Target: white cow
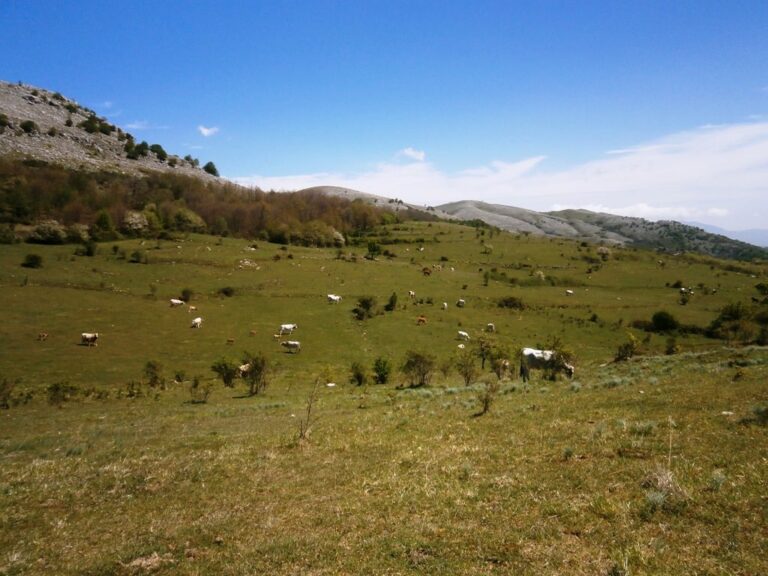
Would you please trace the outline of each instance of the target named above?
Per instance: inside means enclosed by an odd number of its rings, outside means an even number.
[[[290,340],[288,341],[281,342],[281,346],[286,348],[288,352],[293,353],[298,353],[301,349],[301,345],[299,341],[292,341]]]
[[[89,346],[97,346],[97,341],[99,337],[99,333],[81,333],[81,344]]]
[[[238,367],[238,375],[242,378],[244,378],[247,374],[250,371],[251,367],[250,363],[246,363],[241,365]]]
[[[461,331],[461,330],[457,332],[457,338],[460,340],[467,341],[470,339],[469,334],[465,331]]]
[[[327,296],[328,303],[335,304],[340,303],[342,299],[341,295],[329,294]]]
[[[415,299],[416,295],[415,291],[411,290],[409,290],[408,294],[411,299]]]
[[[568,296],[572,296],[574,295],[574,291],[570,289],[566,289],[565,292],[566,295]]]
[[[530,369],[534,368],[539,369],[548,369],[565,372],[569,378],[573,377],[575,370],[574,366],[568,363],[554,351],[548,350],[541,350],[530,348],[523,348],[521,352],[521,356],[520,375],[525,383],[530,377]]]
[[[493,333],[497,332],[496,331],[496,328],[494,323],[488,323],[486,326],[486,332]]]
[[[191,324],[191,328],[200,328],[203,321],[202,317],[197,317],[193,319]]]
[[[447,302],[443,302],[441,306],[442,311],[443,310],[447,310],[448,308],[448,304]]]
[[[298,328],[297,324],[293,323],[289,324],[282,324],[279,331],[279,335],[289,334],[293,334],[291,333]]]
[[[170,301],[170,307],[176,307],[184,305],[184,301],[180,299],[175,298],[171,298]]]
[[[456,303],[456,306],[462,308],[465,306],[465,301],[463,298],[459,298]]]

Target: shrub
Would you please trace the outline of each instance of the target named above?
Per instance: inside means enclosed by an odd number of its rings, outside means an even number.
[[[616,352],[614,360],[617,362],[629,360],[631,358],[636,354],[638,347],[637,339],[632,334],[628,334],[628,340],[624,343],[620,344]]]
[[[203,167],[203,170],[209,174],[218,177],[219,173],[215,165],[212,161],[208,161]]]
[[[222,359],[220,359],[211,366],[212,371],[219,377],[227,388],[233,388],[237,377],[239,373],[239,367],[233,363]]]
[[[396,292],[393,292],[390,297],[387,303],[384,307],[384,310],[390,312],[396,310],[397,302],[398,298]]]
[[[194,376],[190,385],[189,390],[191,398],[191,402],[194,404],[206,403],[211,393],[213,386],[211,382],[202,383],[199,376]]]
[[[267,357],[262,352],[255,355],[247,353],[243,359],[241,364],[248,364],[251,368],[242,376],[247,385],[249,395],[253,396],[258,394],[266,389],[269,383],[270,377],[270,369]]]
[[[12,396],[15,388],[19,381],[8,380],[7,378],[3,378],[0,382],[0,408],[5,409],[9,409]]]
[[[679,322],[675,319],[673,315],[665,311],[659,311],[653,314],[651,321],[654,331],[661,332],[673,331],[679,327]]]
[[[520,298],[513,296],[508,296],[499,299],[497,303],[498,307],[505,308],[515,309],[520,310],[524,310],[525,306]]]
[[[67,238],[67,233],[65,227],[56,220],[46,220],[37,224],[28,238],[27,241],[31,243],[48,244],[62,244],[66,242]]]
[[[182,288],[180,295],[180,299],[187,303],[191,300],[193,295],[193,291],[192,290],[188,288],[184,288],[183,290]]]
[[[485,382],[478,395],[481,406],[480,411],[475,415],[479,417],[487,413],[490,409],[494,401],[498,394],[500,387],[500,382],[491,378]]]
[[[358,386],[362,386],[366,384],[368,376],[364,367],[361,363],[357,362],[352,362],[350,369],[350,383]]]
[[[434,356],[425,353],[409,350],[401,367],[401,371],[408,380],[411,387],[418,387],[428,385],[433,373],[436,363]]]
[[[466,386],[469,386],[478,377],[478,370],[475,361],[475,355],[471,350],[467,349],[458,354],[454,363],[458,373],[460,374]]]
[[[357,320],[365,320],[378,314],[378,306],[376,296],[363,296],[358,299],[358,303],[352,312]]]
[[[230,297],[234,296],[235,292],[235,288],[234,288],[230,286],[225,286],[227,287],[223,287],[218,290],[218,294],[226,297]]]
[[[21,265],[23,267],[28,268],[32,268],[36,269],[42,267],[42,262],[43,260],[41,255],[35,254],[28,254],[25,258]]]
[[[157,388],[166,389],[166,384],[165,379],[162,373],[162,365],[156,361],[148,361],[145,365],[143,373],[150,388]]]
[[[378,357],[374,362],[373,369],[374,375],[374,379],[375,383],[380,384],[385,384],[388,382],[391,371],[391,367],[390,363],[386,358]]]
[[[10,125],[9,119],[8,118],[6,114],[2,113],[0,113],[0,130],[1,130]]]
[[[57,382],[49,385],[46,390],[49,404],[61,407],[64,402],[68,401],[76,396],[78,392],[78,388],[65,381]]]
[[[30,120],[27,120],[20,123],[20,128],[27,134],[38,133],[39,129],[35,122]]]

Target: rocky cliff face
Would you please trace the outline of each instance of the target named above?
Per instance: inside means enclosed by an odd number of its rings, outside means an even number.
[[[209,179],[216,179],[198,167],[194,159],[185,159],[172,155],[166,155],[162,147],[155,146],[155,151],[147,150],[144,156],[142,148],[131,158],[126,146],[130,149],[130,142],[139,145],[130,134],[111,124],[105,119],[97,116],[95,112],[60,94],[22,84],[13,84],[0,81],[0,156],[16,158],[41,160],[71,168],[93,171],[103,170],[138,175],[147,170],[166,171]]]

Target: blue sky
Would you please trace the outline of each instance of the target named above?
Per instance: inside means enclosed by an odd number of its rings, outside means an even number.
[[[422,1],[146,2],[1,0],[0,79],[23,82],[64,93],[150,143],[160,143],[170,152],[214,161],[223,175],[268,189],[292,189],[319,184],[340,185],[429,205],[469,198],[542,210],[579,206],[629,215],[705,222],[734,230],[768,225],[768,1],[648,1]]]

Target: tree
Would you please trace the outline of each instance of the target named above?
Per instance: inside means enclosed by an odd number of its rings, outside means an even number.
[[[239,367],[233,363],[223,359],[220,359],[211,366],[212,371],[219,377],[227,388],[233,388],[239,372]]]
[[[428,385],[435,367],[436,363],[434,356],[424,353],[411,350],[406,352],[406,357],[401,367],[401,371],[409,381],[410,387],[419,387]]]
[[[203,170],[209,174],[218,177],[219,173],[215,165],[212,161],[208,161],[203,167]]]

